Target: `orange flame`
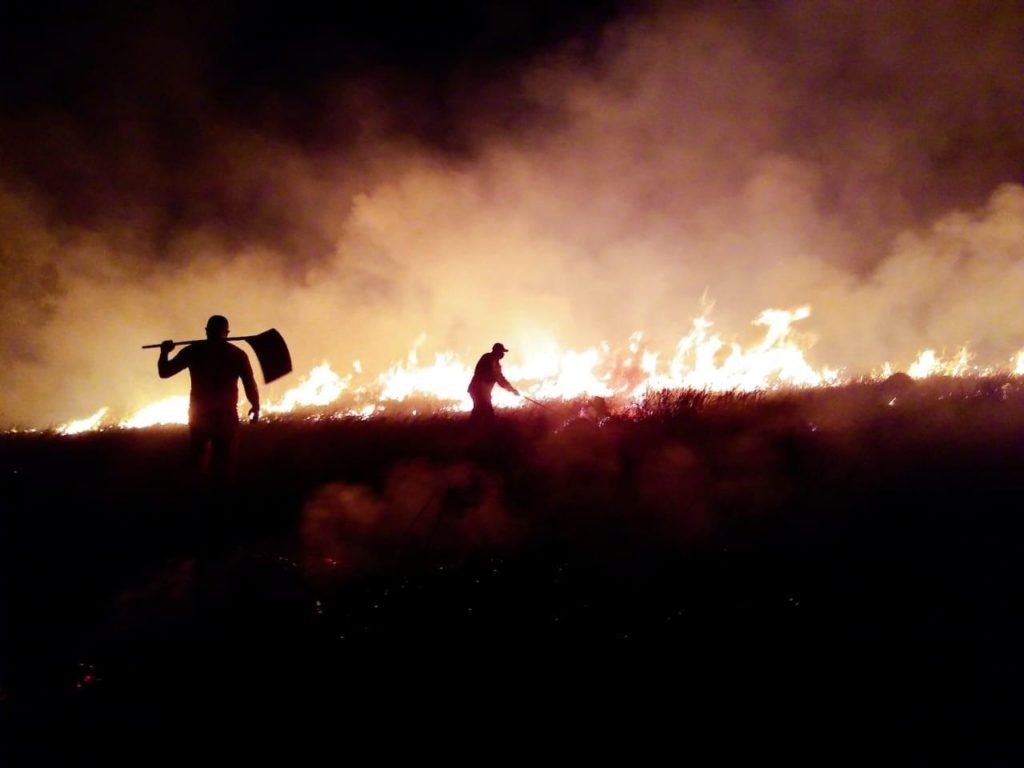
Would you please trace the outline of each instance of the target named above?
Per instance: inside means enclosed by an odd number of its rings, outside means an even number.
[[[72,435],[96,429],[101,425],[102,420],[108,411],[109,407],[102,407],[92,415],[78,420],[74,420],[57,428],[58,433],[64,435]]]
[[[650,393],[674,388],[718,392],[830,386],[845,382],[839,370],[830,368],[814,369],[803,356],[809,342],[793,332],[793,324],[811,316],[809,306],[793,310],[767,309],[752,322],[765,330],[761,340],[747,349],[712,332],[712,324],[705,315],[694,319],[690,332],[677,343],[672,355],[664,364],[660,353],[646,348],[642,332],[633,333],[624,350],[614,350],[606,343],[586,350],[563,350],[554,340],[541,338],[523,347],[529,351],[518,360],[505,366],[505,375],[520,391],[535,400],[568,400],[583,396],[616,397],[640,402]],[[388,410],[389,405],[415,398],[435,403],[434,410],[464,412],[472,406],[466,390],[473,368],[451,352],[437,353],[429,365],[421,365],[419,350],[427,338],[421,334],[406,357],[374,378],[367,378],[359,361],[353,363],[351,373],[340,377],[326,361],[316,367],[277,400],[263,403],[264,414],[286,414],[309,408],[330,409],[329,416],[367,418]],[[139,428],[159,424],[186,424],[189,398],[176,395],[150,404],[115,425],[124,428]],[[972,366],[966,346],[947,361],[930,349],[922,351],[907,372],[916,379],[936,375],[959,376],[992,372]],[[109,426],[107,406],[88,417],[57,427],[59,434],[74,434]],[[493,395],[498,407],[520,407],[524,400],[498,388]],[[1024,348],[1011,360],[1014,374],[1024,374]],[[884,377],[894,372],[891,364],[885,362],[880,375]]]
[[[332,370],[329,363],[325,362],[311,370],[299,385],[287,391],[278,403],[270,402],[262,410],[267,413],[290,413],[298,408],[329,405],[338,399],[351,384],[352,376],[341,377]]]
[[[125,428],[143,428],[158,425],[187,424],[189,399],[187,396],[171,396],[143,407],[132,416],[119,422],[119,426]]]

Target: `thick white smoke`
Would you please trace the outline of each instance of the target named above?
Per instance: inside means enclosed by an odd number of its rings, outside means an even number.
[[[1016,3],[947,2],[927,4],[788,3],[776,8],[657,8],[610,23],[597,47],[564,46],[489,84],[452,85],[450,123],[460,131],[459,152],[441,148],[400,130],[403,87],[339,81],[322,86],[349,127],[343,144],[314,148],[211,113],[200,131],[201,160],[187,169],[190,218],[169,219],[159,193],[124,211],[103,209],[86,223],[58,212],[42,184],[0,174],[4,367],[0,376],[0,423],[41,426],[84,415],[105,404],[124,411],[187,388],[187,381],[161,382],[155,376],[155,352],[142,352],[140,344],[200,336],[210,313],[226,314],[237,333],[282,330],[300,374],[326,359],[342,372],[357,358],[370,372],[402,357],[422,332],[430,349],[452,349],[470,359],[500,339],[516,352],[549,336],[570,347],[623,341],[636,329],[667,349],[685,332],[710,295],[716,331],[744,342],[757,334],[749,324],[763,308],[812,305],[803,329],[819,337],[810,359],[861,374],[887,361],[903,367],[925,346],[951,350],[965,343],[996,364],[1024,345],[1024,320],[1016,305],[1024,287],[1024,13]],[[123,150],[156,189],[165,181],[145,141]],[[65,163],[97,173],[97,160],[83,150]],[[24,139],[25,125],[9,120],[0,134]],[[94,207],[111,192],[97,187]],[[84,139],[69,128],[69,146]]]

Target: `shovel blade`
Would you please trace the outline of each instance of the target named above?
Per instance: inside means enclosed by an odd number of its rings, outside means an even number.
[[[289,350],[281,334],[275,329],[270,329],[260,334],[245,338],[252,348],[256,356],[263,374],[264,382],[268,384],[293,371]]]

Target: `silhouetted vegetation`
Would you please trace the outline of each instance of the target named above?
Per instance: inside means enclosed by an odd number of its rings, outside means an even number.
[[[1008,681],[1022,670],[1021,525],[1015,499],[1024,471],[1024,388],[1016,378],[867,383],[833,389],[750,394],[662,392],[639,406],[584,400],[503,413],[490,439],[479,438],[462,415],[396,416],[369,420],[283,417],[243,429],[238,487],[218,493],[189,485],[184,428],[107,431],[70,437],[34,434],[0,437],[7,613],[1,704],[17,738],[9,742],[14,757],[75,754],[75,746],[47,740],[51,733],[129,727],[160,731],[167,716],[213,697],[235,707],[254,700],[313,702],[335,690],[378,690],[365,666],[368,655],[390,647],[451,664],[450,650],[493,657],[473,669],[486,676],[526,648],[611,648],[614,660],[636,645],[655,658],[661,682],[683,695],[699,669],[786,671],[787,686],[820,686],[814,702],[866,700],[871,713],[919,733],[943,723],[966,735],[952,754],[974,764],[997,764],[1015,741],[997,728],[1008,721]],[[926,759],[949,747],[926,739],[891,754]]]

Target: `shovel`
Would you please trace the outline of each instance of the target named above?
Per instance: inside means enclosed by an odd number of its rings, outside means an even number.
[[[228,337],[226,341],[247,341],[252,348],[256,356],[263,374],[265,384],[269,384],[292,371],[292,364],[289,351],[281,334],[274,328],[257,335]],[[174,341],[174,346],[198,343],[205,340]],[[161,344],[143,345],[142,349],[159,348]]]

